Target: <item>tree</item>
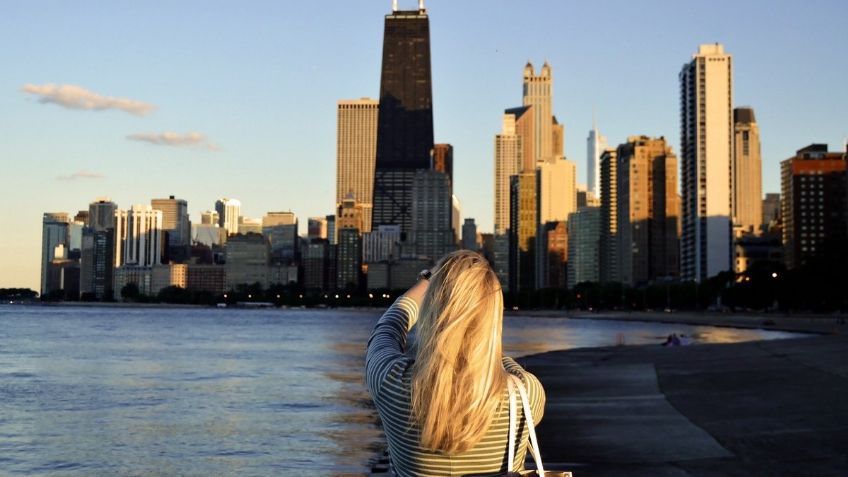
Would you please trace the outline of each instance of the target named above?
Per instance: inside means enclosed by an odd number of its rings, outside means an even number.
[[[140,290],[137,284],[133,282],[124,285],[121,289],[121,295],[124,300],[134,301],[138,299],[141,295]]]

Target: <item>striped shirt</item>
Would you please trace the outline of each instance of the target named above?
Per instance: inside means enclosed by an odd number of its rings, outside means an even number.
[[[387,439],[390,457],[395,474],[401,476],[458,476],[495,474],[506,471],[508,455],[509,407],[508,389],[504,387],[499,407],[485,436],[474,448],[459,454],[451,455],[423,448],[420,444],[420,431],[411,414],[411,372],[414,359],[405,354],[408,332],[416,322],[418,315],[418,307],[415,301],[402,295],[380,318],[373,331],[368,344],[366,360],[366,383],[378,410]],[[537,378],[525,370],[510,358],[503,358],[504,368],[510,373],[519,376],[527,389],[535,424],[542,420],[545,398],[544,390]],[[518,426],[515,465],[514,471],[522,470],[527,448],[528,435],[518,395],[517,420]]]

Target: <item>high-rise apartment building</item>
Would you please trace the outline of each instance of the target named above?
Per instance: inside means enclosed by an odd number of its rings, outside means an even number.
[[[201,225],[214,225],[219,226],[220,221],[219,219],[219,215],[217,211],[212,211],[208,210],[201,213]]]
[[[308,217],[307,235],[309,239],[317,238],[324,239],[328,239],[328,226],[326,217]],[[350,194],[351,199],[354,194]]]
[[[41,287],[40,292],[42,297],[50,292],[49,279],[50,264],[57,258],[56,253],[58,246],[64,254],[64,248],[68,246],[69,236],[69,229],[70,219],[67,213],[61,212],[44,213],[42,225],[42,248],[41,271]]]
[[[733,161],[732,60],[719,43],[700,46],[692,61],[684,65],[679,75],[681,112],[681,173],[682,206],[681,277],[687,280],[700,281],[732,269],[732,232],[731,228],[732,204],[731,172]]]
[[[596,197],[603,200],[603,195],[601,187],[601,169],[600,162],[602,153],[607,149],[607,138],[600,133],[596,125],[593,124],[593,128],[589,132],[587,140],[587,190],[592,193]]]
[[[353,194],[349,194],[337,209],[337,264],[336,268],[337,274],[336,282],[339,288],[358,288],[360,284],[360,279],[362,264],[362,235],[360,231],[364,224],[365,220],[362,206],[356,202]]]
[[[452,207],[451,212],[451,226],[453,233],[453,243],[452,250],[460,245],[462,221],[462,215],[461,202],[457,196],[451,193],[451,203]]]
[[[158,210],[162,212],[162,224],[165,241],[163,240],[169,261],[180,262],[186,261],[189,256],[189,250],[191,239],[191,225],[187,208],[187,201],[180,199],[176,199],[173,195],[166,199],[153,199],[150,204],[154,210]]]
[[[536,170],[537,186],[537,205],[538,223],[543,224],[549,222],[566,221],[569,214],[577,210],[577,203],[576,165],[572,161],[561,158],[552,161],[540,163]]]
[[[366,263],[371,263],[383,261],[393,261],[399,258],[400,238],[400,225],[383,225],[363,235],[363,258]]]
[[[133,205],[129,210],[116,210],[114,267],[128,266],[143,267],[153,267],[161,262],[162,224],[162,212],[147,205]]]
[[[406,241],[412,229],[412,188],[416,169],[430,169],[430,155],[434,145],[433,130],[429,16],[421,1],[417,10],[393,10],[385,19],[377,134],[377,146],[374,183],[372,226],[396,224],[401,226],[402,241]]]
[[[523,163],[523,142],[522,137],[517,131],[516,126],[517,118],[516,113],[507,111],[503,116],[502,132],[495,136],[495,169],[494,173],[495,181],[495,196],[494,229],[496,235],[504,235],[509,227],[510,217],[510,177],[521,172]],[[522,112],[526,112],[526,108],[522,108]]]
[[[453,214],[453,201],[450,192],[450,180],[446,174],[433,170],[418,170],[414,177],[412,211],[413,224],[412,233],[412,242],[415,248],[415,255],[435,261],[455,249],[455,235],[452,222]]]
[[[763,213],[762,222],[762,233],[768,233],[776,229],[782,223],[781,212],[781,208],[780,204],[781,200],[780,193],[766,193],[762,203],[762,209]]]
[[[340,206],[347,196],[352,193],[354,198],[360,206],[364,215],[365,228],[362,232],[370,232],[371,222],[377,137],[377,127],[379,104],[377,100],[366,98],[356,100],[339,100],[337,106],[337,157],[336,180],[336,208]]]
[[[549,246],[547,242],[549,235],[548,231],[554,230],[559,222],[566,222],[570,213],[577,211],[576,165],[571,161],[561,158],[539,162],[536,171],[536,222],[538,229],[535,235],[535,250],[539,252],[535,254],[535,288],[546,288],[551,286],[549,279],[552,275],[550,265],[554,263],[554,271],[564,266],[553,262],[548,252]],[[566,255],[564,251],[561,255],[564,261]]]
[[[481,248],[478,240],[477,227],[474,218],[466,218],[462,226],[462,241],[461,239],[462,249],[477,251]]]
[[[568,250],[567,282],[569,289],[582,282],[598,282],[599,276],[600,212],[600,207],[586,206],[569,215],[567,224]]]
[[[107,197],[98,197],[95,201],[89,204],[89,210],[88,227],[97,232],[104,231],[110,229],[114,229],[115,223],[115,212],[118,206]]]
[[[749,107],[741,107],[733,110],[734,123],[733,130],[734,136],[733,175],[732,179],[733,189],[733,215],[734,235],[753,234],[760,234],[762,215],[762,169],[760,143],[760,134],[753,109]]]
[[[114,241],[115,231],[113,227],[103,230],[99,230],[89,227],[83,231],[80,267],[80,288],[81,298],[103,300],[113,296],[113,274],[115,245]]]
[[[225,286],[226,290],[234,290],[240,285],[251,285],[258,283],[264,288],[268,288],[269,280],[269,268],[270,248],[267,240],[261,234],[249,233],[248,234],[231,236],[226,243]]]
[[[336,221],[336,214],[330,214],[325,216],[325,219],[327,223],[327,234],[328,242],[332,245],[337,245],[337,236],[336,232],[337,228]]]
[[[432,169],[447,175],[453,185],[453,147],[451,144],[443,143],[441,144],[435,144],[431,153],[432,165]]]
[[[618,165],[616,149],[606,149],[600,154],[599,169],[600,214],[599,271],[599,281],[605,283],[620,282],[620,278],[618,258],[618,227],[617,176]]]
[[[663,138],[651,138],[644,136],[631,136],[626,143],[619,146],[616,155],[618,159],[617,174],[617,198],[618,260],[621,282],[631,286],[647,284],[657,279],[678,277],[679,271],[679,255],[678,228],[680,201],[677,189],[678,160]]]
[[[117,206],[109,197],[99,197],[89,204],[87,227],[83,231],[82,237],[80,267],[80,292],[82,298],[102,300],[113,297],[113,275],[115,243],[115,221]]]
[[[239,219],[239,226],[238,230],[239,234],[244,234],[253,233],[260,234],[262,233],[263,223],[262,219],[241,216]]]
[[[543,262],[537,261],[537,267],[541,267],[544,272],[544,276],[537,280],[537,288],[565,288],[567,284],[568,239],[567,226],[567,220],[552,222],[547,222],[541,228],[540,235],[544,236],[543,240],[537,243],[543,244],[539,254],[543,258]]]
[[[781,213],[783,221],[783,235],[784,255],[787,268],[795,268],[811,264],[831,266],[844,266],[848,261],[848,158],[848,154],[841,152],[828,152],[827,144],[813,144],[797,151],[795,156],[781,162]]]
[[[262,226],[262,233],[270,244],[271,260],[275,263],[287,264],[298,259],[299,251],[298,224],[297,216],[292,212],[287,211],[269,212],[263,217]]]
[[[511,177],[510,232],[510,248],[509,285],[510,291],[531,290],[535,287],[535,262],[536,236],[538,231],[537,210],[537,179],[535,171],[515,175]]]
[[[267,212],[262,221],[262,227],[271,227],[281,225],[297,225],[298,221],[297,217],[292,211],[280,211],[276,212]]]
[[[228,235],[233,235],[238,234],[239,228],[239,218],[241,214],[241,202],[236,199],[223,198],[215,202],[215,210],[218,214],[220,227],[225,230]]]

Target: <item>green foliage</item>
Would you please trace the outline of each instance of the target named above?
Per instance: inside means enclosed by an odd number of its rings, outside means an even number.
[[[39,295],[36,291],[26,288],[0,288],[0,301],[27,301],[36,299]]]
[[[140,290],[137,284],[132,282],[123,286],[120,291],[121,297],[126,301],[135,301],[139,299],[141,295]]]

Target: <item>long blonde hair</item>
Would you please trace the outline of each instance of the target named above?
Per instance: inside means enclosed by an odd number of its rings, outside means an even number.
[[[445,256],[437,266],[424,297],[418,322],[418,343],[412,374],[412,412],[420,429],[422,446],[449,454],[461,453],[474,447],[486,433],[498,408],[507,377],[502,362],[502,342],[503,299],[499,280],[483,256],[477,253],[468,251],[457,251]]]

